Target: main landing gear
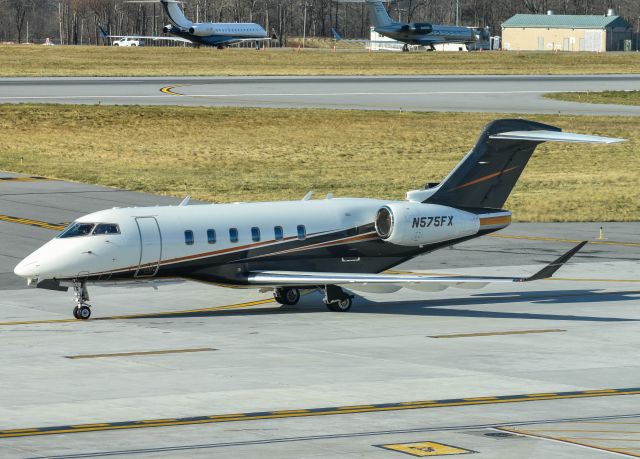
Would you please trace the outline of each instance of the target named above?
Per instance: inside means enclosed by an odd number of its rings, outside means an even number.
[[[292,306],[295,305],[299,302],[300,296],[300,290],[296,288],[277,288],[274,292],[274,300],[282,305]]]
[[[324,301],[327,307],[330,311],[339,312],[345,312],[349,310],[352,305],[353,295],[349,295],[341,288],[337,286],[333,285],[327,285],[325,288],[325,294]]]
[[[328,285],[324,287],[325,296],[323,300],[329,310],[336,312],[347,312],[352,306],[353,295],[349,295],[340,287],[333,285]],[[296,288],[284,287],[274,289],[274,300],[282,305],[291,306],[296,305],[300,299],[300,290]]]
[[[408,44],[405,43],[402,48],[402,52],[409,52],[409,49]]]
[[[89,296],[88,291],[86,286],[86,282],[83,281],[79,282],[75,280],[73,284],[74,292],[74,298],[76,305],[73,310],[73,314],[76,319],[86,320],[90,318],[91,312],[90,305],[86,302],[89,301]]]

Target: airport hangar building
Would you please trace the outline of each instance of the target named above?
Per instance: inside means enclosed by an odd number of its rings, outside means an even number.
[[[545,15],[533,14],[516,14],[502,24],[502,35],[503,49],[507,50],[588,51],[630,51],[633,43],[633,29],[631,24],[621,17],[616,15],[613,10],[609,10],[606,15],[557,15],[550,11]]]

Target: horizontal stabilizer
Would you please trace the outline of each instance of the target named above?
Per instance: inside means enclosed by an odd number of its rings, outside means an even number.
[[[622,142],[626,139],[579,134],[555,131],[538,130],[536,131],[513,131],[500,133],[492,135],[488,138],[492,139],[519,140],[539,142],[563,142],[586,143],[597,143],[608,144]]]

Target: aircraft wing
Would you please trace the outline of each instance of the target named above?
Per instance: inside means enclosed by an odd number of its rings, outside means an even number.
[[[583,241],[560,257],[531,276],[525,277],[455,276],[402,275],[388,274],[338,273],[306,272],[278,271],[257,271],[249,273],[247,279],[250,284],[268,286],[306,286],[337,285],[348,288],[352,285],[356,289],[360,286],[386,284],[411,287],[423,284],[429,290],[427,284],[439,284],[443,287],[479,288],[489,283],[502,282],[527,282],[550,277],[582,248],[589,241]],[[436,285],[435,290],[439,289]]]

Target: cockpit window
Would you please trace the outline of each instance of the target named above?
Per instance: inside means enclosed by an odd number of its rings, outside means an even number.
[[[59,236],[59,238],[68,238],[72,237],[85,236],[90,234],[93,229],[95,225],[94,223],[81,223],[75,222],[68,226]]]
[[[94,235],[111,234],[119,234],[120,232],[119,228],[117,224],[102,223],[98,224],[97,224],[93,232]]]

